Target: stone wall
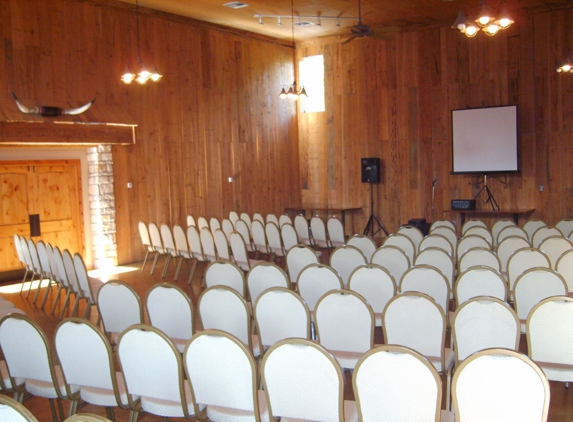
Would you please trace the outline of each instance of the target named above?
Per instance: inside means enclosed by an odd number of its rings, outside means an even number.
[[[113,179],[113,157],[110,145],[101,145],[87,149],[89,200],[92,238],[93,268],[104,268],[117,265],[117,252],[115,210],[115,201]]]

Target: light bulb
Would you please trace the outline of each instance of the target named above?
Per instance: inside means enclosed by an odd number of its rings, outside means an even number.
[[[121,76],[121,81],[125,84],[129,84],[135,79],[135,75],[132,73],[128,71]]]
[[[279,98],[283,99],[287,98],[287,93],[285,89],[285,87],[283,87],[279,95]]]
[[[484,31],[488,36],[494,36],[500,29],[500,28],[497,24],[493,23],[492,23],[485,28]]]
[[[476,35],[479,30],[480,29],[473,25],[469,25],[471,26],[466,27],[464,34],[468,37],[472,37]]]

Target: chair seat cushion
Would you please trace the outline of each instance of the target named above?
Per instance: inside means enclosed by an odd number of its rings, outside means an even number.
[[[185,417],[181,403],[152,397],[142,396],[141,399],[141,406],[143,410],[149,413],[165,417]],[[194,414],[193,401],[190,391],[190,387],[188,381],[185,381],[185,392],[187,404],[187,410],[190,416]],[[204,410],[205,406],[200,406],[200,410]]]
[[[210,421],[225,422],[250,422],[254,420],[254,413],[251,411],[231,408],[218,406],[209,405],[207,408],[207,415]],[[268,407],[264,391],[260,390],[258,392],[258,399],[260,418],[261,421],[268,421],[269,419]]]
[[[115,406],[127,406],[128,404],[127,394],[123,377],[120,372],[116,372],[116,379],[121,403],[117,403],[115,396],[114,391],[110,389],[85,386],[80,386],[80,396],[85,402],[100,406],[104,406],[108,407]],[[138,400],[140,396],[133,396],[133,400]]]

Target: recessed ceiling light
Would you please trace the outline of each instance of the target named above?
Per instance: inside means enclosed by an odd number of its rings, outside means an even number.
[[[296,21],[294,25],[302,27],[305,27],[314,25],[314,23],[307,21]]]
[[[230,2],[223,5],[234,9],[245,8],[243,7],[248,7],[249,5],[245,3],[237,1],[233,1],[235,2]]]

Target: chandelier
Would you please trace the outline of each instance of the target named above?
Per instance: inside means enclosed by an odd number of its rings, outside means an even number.
[[[137,42],[138,54],[137,63],[137,67],[140,71],[136,74],[132,73],[128,67],[125,72],[121,77],[121,81],[126,84],[131,84],[134,80],[141,85],[145,84],[149,81],[158,82],[162,77],[162,75],[158,73],[155,67],[153,71],[149,71],[144,65],[141,59],[140,38],[139,19],[139,15],[138,0],[136,0],[136,22]]]
[[[451,28],[458,30],[468,37],[474,37],[480,30],[489,36],[495,36],[500,30],[507,29],[514,21],[509,14],[506,3],[504,3],[500,14],[496,16],[496,13],[491,13],[490,9],[486,4],[485,0],[480,0],[479,7],[479,11],[476,18],[473,19],[469,6],[465,5],[461,7],[457,18]],[[464,6],[467,8],[467,15],[464,11]]]
[[[305,89],[302,85],[299,89],[296,82],[296,77],[291,85],[283,85],[279,95],[280,99],[287,99],[297,100],[301,96],[309,97],[308,96]],[[293,64],[297,63],[296,62],[296,52],[294,34],[294,0],[291,0],[291,26],[293,49]]]

